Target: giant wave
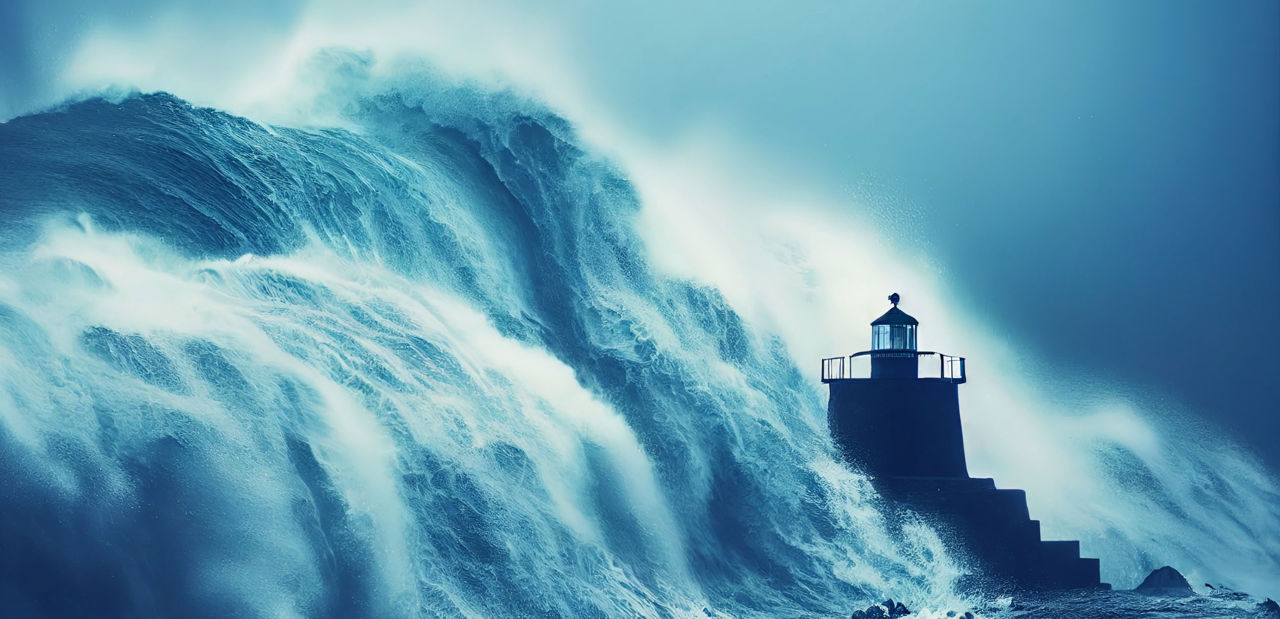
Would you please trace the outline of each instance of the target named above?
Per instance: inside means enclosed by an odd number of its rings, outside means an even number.
[[[865,480],[839,462],[827,437],[820,387],[779,336],[746,321],[714,287],[673,276],[650,265],[635,223],[642,205],[622,170],[581,146],[568,122],[515,96],[448,84],[426,84],[416,91],[386,88],[342,101],[343,127],[267,126],[160,94],[89,100],[0,124],[0,209],[7,219],[0,259],[0,468],[6,471],[0,520],[1,599],[18,613],[192,616],[684,616],[772,616],[837,613],[889,594],[919,605],[962,605],[951,588],[965,560],[949,555],[926,525],[890,526]],[[1272,482],[1242,465],[1241,478],[1202,487],[1199,504],[1213,514],[1234,513],[1231,539],[1254,537],[1279,520]],[[1104,524],[1080,537],[1155,551],[1169,533],[1144,538]],[[1152,493],[1152,515],[1194,512],[1177,493]],[[1107,461],[1131,464],[1119,448]],[[1262,565],[1278,555],[1263,546]]]

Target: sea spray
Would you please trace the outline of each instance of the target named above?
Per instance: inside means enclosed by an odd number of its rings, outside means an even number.
[[[385,83],[361,76],[358,63],[326,96],[344,128],[266,126],[161,95],[90,101],[0,125],[0,207],[10,219],[1,247],[0,461],[12,474],[0,520],[8,573],[23,575],[0,591],[19,608],[140,614],[668,616],[707,612],[727,616],[842,613],[891,596],[914,608],[961,608],[950,587],[966,561],[949,555],[926,525],[890,526],[864,478],[838,461],[826,434],[824,401],[794,324],[781,335],[740,310],[714,284],[653,267],[638,225],[644,206],[622,170],[578,145],[569,123],[519,99],[406,74]],[[1242,514],[1232,526],[1258,540],[1277,520],[1274,483],[1231,455],[1188,450],[1190,463],[1225,457],[1242,474],[1199,495],[1150,489],[1163,531],[1134,531],[1131,503],[1099,494],[1099,509],[1120,514],[1096,536],[1155,553],[1182,530],[1177,513]],[[1262,547],[1245,568],[1213,564],[1218,576],[1241,579],[1274,568],[1275,551]],[[781,260],[799,261],[833,246],[806,232]],[[1017,410],[1019,394],[1003,391],[982,400]],[[1213,554],[1201,541],[1189,540],[1185,554]],[[1122,451],[1091,454],[1105,463],[1123,461]]]

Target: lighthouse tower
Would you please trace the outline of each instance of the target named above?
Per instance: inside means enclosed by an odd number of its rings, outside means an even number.
[[[991,478],[971,478],[967,470],[957,388],[967,380],[965,358],[917,349],[918,321],[898,307],[901,298],[896,293],[889,296],[892,307],[872,323],[871,350],[822,360],[822,379],[829,387],[828,421],[834,444],[847,461],[869,476],[882,496],[930,520],[953,548],[978,568],[977,580],[985,587],[999,586],[1014,589],[1055,589],[1108,587],[1100,583],[1098,559],[1080,558],[1078,541],[1041,541],[1039,522],[1030,518],[1024,490],[998,489]],[[870,360],[869,376],[858,376],[854,366]]]

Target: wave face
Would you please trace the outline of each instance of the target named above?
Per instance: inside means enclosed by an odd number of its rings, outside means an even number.
[[[8,219],[0,281],[0,467],[7,472],[0,520],[1,572],[20,576],[0,584],[0,599],[24,612],[128,615],[561,616],[829,613],[884,593],[945,600],[955,569],[927,527],[886,528],[864,480],[833,459],[820,393],[774,337],[750,329],[715,290],[660,276],[649,268],[631,222],[639,209],[633,189],[611,166],[577,147],[567,123],[510,97],[454,89],[435,93],[456,102],[447,113],[397,95],[367,98],[350,111],[356,130],[270,128],[162,95],[88,101],[0,125],[0,206]]]
[[[18,614],[162,616],[835,616],[891,595],[914,607],[965,604],[951,592],[964,558],[950,557],[925,525],[889,525],[864,478],[839,463],[827,438],[824,398],[806,360],[791,359],[780,337],[747,324],[718,291],[652,269],[635,226],[639,205],[634,188],[612,164],[581,148],[567,122],[516,97],[437,83],[342,99],[343,129],[271,128],[161,94],[85,102],[0,124],[0,209],[7,219],[0,245],[0,574],[0,601]],[[1093,537],[1156,551],[1162,538],[1100,525]],[[1201,490],[1206,505],[1275,505],[1237,492],[1225,485]],[[1239,513],[1241,536],[1276,516]],[[1149,514],[1177,514],[1187,507],[1160,495]]]

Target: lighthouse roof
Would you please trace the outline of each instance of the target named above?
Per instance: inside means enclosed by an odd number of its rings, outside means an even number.
[[[896,305],[870,324],[873,326],[886,325],[919,325],[918,321],[913,317],[901,310]]]

